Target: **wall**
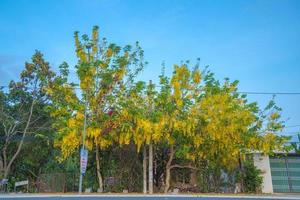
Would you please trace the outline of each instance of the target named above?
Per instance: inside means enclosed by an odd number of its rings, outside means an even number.
[[[260,153],[254,153],[253,155],[254,165],[263,172],[262,174],[263,178],[262,191],[264,193],[273,193],[273,188],[272,181],[270,164],[269,157],[268,155],[264,155]]]

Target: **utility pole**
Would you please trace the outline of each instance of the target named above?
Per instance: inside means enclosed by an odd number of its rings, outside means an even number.
[[[87,116],[88,99],[88,88],[86,88],[85,101],[84,119],[83,136],[82,148],[81,151],[85,151],[85,142],[86,132]],[[80,159],[80,171],[79,188],[79,194],[83,193],[82,192],[83,172],[82,174],[81,167],[81,157]],[[90,49],[92,46],[91,44],[87,44],[86,47],[88,51],[88,63],[90,60]],[[80,153],[80,158],[81,156],[81,152]]]
[[[148,169],[149,167],[148,176],[149,179],[148,184],[149,194],[153,194],[153,144],[152,135],[150,140],[149,147],[149,162]],[[149,113],[149,117],[152,112],[153,112],[153,102],[151,101],[152,99],[148,99],[149,106],[148,111]],[[150,80],[149,83],[149,90],[152,92],[153,87],[152,82],[152,80]],[[147,94],[149,98],[151,98],[153,94],[152,93],[148,93],[150,94]]]

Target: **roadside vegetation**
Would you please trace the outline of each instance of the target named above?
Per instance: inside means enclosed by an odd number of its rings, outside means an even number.
[[[84,178],[84,187],[100,192],[122,192],[122,191],[151,193],[158,192],[168,192],[175,188],[185,192],[233,192],[236,185],[240,183],[242,192],[259,192],[262,181],[259,170],[254,167],[249,155],[256,150],[269,155],[276,151],[286,151],[290,146],[285,146],[290,138],[278,135],[284,127],[284,122],[281,118],[281,110],[272,99],[264,109],[260,109],[256,102],[248,102],[247,96],[238,92],[238,81],[217,80],[208,67],[201,67],[198,60],[196,63],[185,62],[173,65],[173,72],[171,76],[166,75],[163,68],[157,82],[151,81],[140,81],[137,76],[142,72],[147,63],[144,58],[144,52],[139,43],[122,47],[99,37],[98,27],[94,27],[91,36],[75,33],[74,37],[78,63],[71,67],[66,63],[62,63],[56,71],[57,66],[50,66],[41,52],[36,51],[30,62],[26,63],[19,80],[10,81],[9,86],[0,90],[0,125],[1,143],[0,170],[2,178],[8,178],[12,189],[14,181],[29,179],[31,192],[39,192],[41,187],[41,176],[56,177],[57,173],[65,175],[63,191],[77,191],[79,170],[79,151],[83,142],[88,150],[89,154],[87,173]],[[83,141],[83,130],[85,112],[87,121],[86,136]],[[72,82],[70,72],[76,70],[77,82]]]

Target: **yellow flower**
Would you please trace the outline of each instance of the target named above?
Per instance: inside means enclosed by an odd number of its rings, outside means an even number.
[[[106,54],[108,58],[112,56],[113,54],[113,50],[110,48],[109,47]]]

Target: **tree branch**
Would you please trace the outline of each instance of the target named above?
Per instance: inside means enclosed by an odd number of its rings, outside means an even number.
[[[33,112],[34,105],[35,101],[33,97],[31,104],[29,114],[26,125],[23,132],[22,138],[18,146],[17,151],[16,151],[6,167],[4,176],[7,177],[9,171],[12,164],[20,152],[23,145],[26,134],[30,124]],[[36,84],[37,80],[35,83],[35,88],[36,86]]]
[[[190,165],[191,164],[187,165],[182,165],[174,164],[176,165],[172,165],[170,168],[170,169],[177,168],[186,168],[190,169],[199,170],[198,168]]]

